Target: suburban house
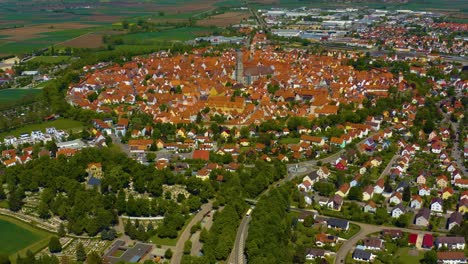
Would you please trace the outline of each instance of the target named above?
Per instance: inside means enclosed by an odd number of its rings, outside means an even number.
[[[463,217],[461,213],[456,211],[454,211],[450,216],[447,221],[447,229],[450,230],[454,227],[457,226],[458,226],[462,223]]]
[[[335,194],[340,196],[342,197],[346,197],[348,195],[350,188],[350,187],[349,183],[346,183],[342,184],[339,188],[339,189]]]
[[[374,203],[376,202],[370,201],[364,206],[364,212],[369,213],[375,213],[377,208],[376,204]]]
[[[384,247],[383,240],[379,238],[375,237],[371,237],[367,238],[363,241],[364,249],[371,250],[382,250]]]
[[[353,260],[360,261],[368,262],[372,261],[375,257],[371,252],[359,249],[355,249],[352,255]]]
[[[403,205],[401,204],[399,204],[391,210],[391,216],[394,218],[398,218],[403,214],[404,214],[406,210],[405,209]]]
[[[372,185],[368,185],[368,186],[364,188],[363,193],[362,201],[363,199],[363,201],[367,201],[371,199],[372,199],[374,191],[374,187]]]
[[[324,258],[327,254],[328,256],[329,252],[324,250],[325,249],[311,248],[306,250],[306,254],[305,258],[308,260],[312,260],[318,258]]]
[[[331,235],[323,233],[318,233],[320,234],[316,234],[315,239],[315,244],[320,247],[322,247],[326,245],[335,246],[338,240],[338,237],[336,236]]]
[[[414,209],[420,209],[422,206],[423,202],[422,198],[418,195],[413,195],[410,202],[410,207]]]
[[[437,237],[435,243],[437,249],[440,249],[444,247],[450,250],[464,250],[465,248],[465,238],[460,236],[456,236],[452,237],[444,236],[446,237]]]
[[[443,203],[442,198],[438,197],[436,197],[432,199],[430,207],[432,212],[438,213],[442,213],[443,211]]]
[[[465,258],[465,253],[461,251],[447,251],[445,252],[437,252],[437,255],[438,263],[445,264],[462,264],[467,263],[466,256]]]
[[[429,224],[430,214],[430,210],[427,208],[423,208],[419,210],[415,217],[414,224],[418,226],[423,226],[427,227]]]
[[[347,231],[349,228],[349,222],[346,220],[335,218],[329,218],[327,221],[327,227],[330,228],[338,229]]]

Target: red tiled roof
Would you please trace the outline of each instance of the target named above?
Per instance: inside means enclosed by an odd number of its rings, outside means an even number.
[[[192,157],[194,159],[200,159],[208,161],[209,159],[209,151],[207,150],[195,150]]]

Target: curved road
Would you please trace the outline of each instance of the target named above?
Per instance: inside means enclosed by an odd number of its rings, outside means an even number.
[[[334,162],[339,156],[345,152],[345,149],[341,149],[340,151],[328,157],[318,160],[311,160],[301,162],[287,165],[288,171],[288,175],[284,178],[274,183],[269,187],[276,186],[292,180],[297,177],[305,175],[309,173],[316,168],[318,161],[320,161],[324,164]],[[247,238],[248,234],[248,225],[250,221],[250,217],[245,215],[242,220],[241,224],[238,229],[235,242],[228,260],[228,263],[233,264],[241,264],[246,263],[245,258],[244,252],[245,242]],[[296,166],[305,167],[307,171],[300,173],[291,173],[289,169]],[[363,144],[366,140],[372,138],[378,132],[371,132],[367,137],[356,143],[356,146]],[[271,188],[268,188],[257,197],[257,199],[268,193]]]
[[[212,209],[212,205],[213,205],[212,201],[209,201],[209,202],[201,206],[201,207],[200,211],[196,214],[185,228],[180,236],[177,241],[177,243],[173,251],[173,256],[170,263],[173,264],[177,264],[181,263],[181,260],[183,255],[184,245],[186,241],[190,238],[191,234],[191,230],[192,226],[193,226],[203,219],[204,215],[211,211]]]
[[[349,222],[360,226],[359,232],[349,239],[343,243],[336,255],[335,263],[344,263],[347,255],[351,251],[358,241],[363,239],[370,234],[383,231],[385,229],[392,229],[399,230],[403,232],[407,232],[421,234],[437,234],[440,232],[434,232],[418,230],[403,228],[383,226],[379,225],[380,226],[374,225],[366,224],[358,222],[349,221]]]

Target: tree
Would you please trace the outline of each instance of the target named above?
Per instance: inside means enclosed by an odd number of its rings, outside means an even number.
[[[49,251],[52,253],[57,253],[62,251],[62,246],[58,238],[59,237],[54,236],[50,238],[49,245]]]
[[[191,240],[187,240],[184,244],[184,249],[183,253],[188,255],[189,254],[190,254],[192,246],[192,242]]]
[[[22,208],[23,204],[22,198],[23,200],[24,191],[20,188],[18,188],[18,189],[10,193],[9,197],[8,198],[8,202],[10,210],[15,212],[18,211]]]
[[[313,215],[309,215],[305,217],[303,224],[306,227],[311,227],[313,224],[315,220],[314,219]]]
[[[63,237],[67,234],[66,233],[65,227],[63,223],[60,223],[58,230],[58,233],[59,237]]]
[[[350,191],[349,189],[348,199],[352,200],[361,201],[363,197],[363,194],[361,188],[354,186],[355,187],[351,187]]]
[[[153,162],[156,158],[156,154],[152,152],[151,152],[147,154],[146,157],[148,162]]]
[[[403,200],[407,202],[409,202],[411,199],[411,191],[409,187],[405,187],[407,188],[404,188],[403,195]]]
[[[87,256],[86,257],[86,253],[83,245],[81,242],[79,242],[76,249],[76,257],[78,261],[85,261]]]
[[[437,254],[435,250],[425,251],[424,257],[421,261],[421,263],[428,264],[436,264],[438,263],[438,259]]]
[[[173,255],[173,253],[171,249],[169,247],[165,252],[164,257],[167,259],[171,259]]]
[[[87,259],[87,264],[102,264],[102,259],[101,257],[97,252],[93,251],[92,252],[88,254]]]

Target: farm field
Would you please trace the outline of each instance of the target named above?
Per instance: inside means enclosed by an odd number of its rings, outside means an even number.
[[[24,252],[28,249],[35,252],[46,246],[49,238],[51,234],[41,230],[35,228],[27,224],[12,218],[4,216],[0,216],[0,234],[2,234],[2,238],[0,241],[0,253],[10,255],[12,255],[20,251]]]
[[[133,45],[150,44],[161,41],[171,41],[175,40],[184,41],[196,38],[197,37],[209,34],[213,31],[209,28],[199,27],[183,27],[179,28],[175,28],[162,31],[158,32],[148,32],[141,33],[129,34],[122,36],[122,38],[126,44]]]
[[[0,90],[0,104],[3,103],[19,100],[24,97],[28,97],[27,96],[39,94],[42,91],[39,89],[2,89],[4,90]]]
[[[103,35],[113,35],[109,33],[113,26],[124,20],[133,21],[142,18],[148,18],[157,23],[167,23],[188,22],[191,17],[215,8],[219,0],[203,0],[193,1],[183,0],[146,2],[124,1],[103,1],[91,3],[87,1],[63,1],[46,4],[36,3],[32,1],[22,1],[20,6],[16,1],[6,0],[0,2],[0,49],[0,57],[13,54],[18,55],[42,49],[58,44],[63,47],[88,48],[97,48],[103,45],[102,39]]]
[[[244,19],[248,19],[250,17],[250,13],[248,12],[227,12],[222,14],[216,15],[197,21],[197,25],[202,26],[212,26],[225,27],[241,23]]]
[[[27,125],[17,129],[0,133],[0,141],[3,141],[4,138],[9,135],[19,136],[22,133],[29,133],[32,131],[36,130],[40,130],[44,132],[47,127],[54,127],[57,129],[59,129],[67,131],[72,130],[76,131],[81,130],[82,126],[83,128],[83,123],[77,121],[66,119],[58,119],[53,121],[47,122],[43,122],[39,124],[37,124]]]

